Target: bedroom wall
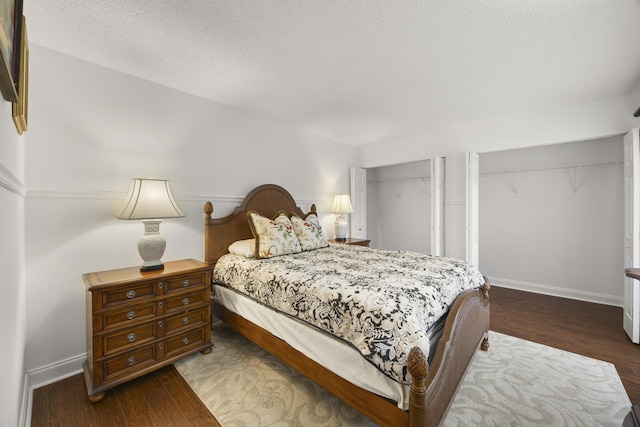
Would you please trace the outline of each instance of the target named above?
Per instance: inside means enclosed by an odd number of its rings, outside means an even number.
[[[623,179],[623,141],[621,135],[602,139],[490,153],[480,155],[480,265],[483,272],[496,285],[589,301],[621,306],[624,298],[623,282],[624,274],[623,237],[624,208]]]
[[[436,156],[446,156],[472,151],[483,153],[519,148],[588,140],[627,133],[631,128],[640,127],[640,118],[634,118],[633,113],[640,104],[640,92],[634,91],[627,94],[581,104],[542,106],[537,109],[515,112],[480,120],[452,123],[444,123],[426,134],[416,135],[391,141],[386,141],[361,147],[360,154],[362,167],[369,168],[414,161],[418,159],[426,159]]]
[[[431,245],[431,195],[430,160],[420,161],[369,169],[367,173],[368,184],[367,191],[367,198],[371,197],[372,202],[368,207],[368,218],[367,223],[375,225],[369,229],[368,238],[372,240],[371,247],[398,250],[409,250],[429,254]]]
[[[0,341],[5,346],[0,356],[0,426],[18,426],[22,407],[25,402],[22,394],[24,381],[25,335],[26,308],[25,301],[24,222],[24,138],[18,135],[11,117],[11,103],[0,100],[0,204],[2,211],[0,226],[0,304]]]
[[[131,177],[152,177],[170,179],[173,193],[187,217],[162,221],[161,231],[168,241],[163,260],[203,257],[203,205],[208,199],[214,203],[214,218],[228,214],[253,187],[266,183],[278,184],[288,189],[304,210],[317,203],[323,227],[330,233],[334,216],[329,211],[333,194],[348,192],[349,166],[358,164],[355,149],[295,129],[289,126],[257,117],[43,48],[34,44],[31,48],[30,126],[26,143],[26,243],[27,319],[26,367],[33,386],[79,371],[85,358],[85,288],[80,276],[87,272],[137,265],[141,262],[135,246],[144,229],[139,221],[119,221],[113,215],[126,195]]]

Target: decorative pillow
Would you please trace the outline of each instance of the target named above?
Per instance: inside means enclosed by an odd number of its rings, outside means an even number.
[[[309,213],[304,220],[295,214],[291,216],[291,222],[300,244],[302,251],[308,251],[329,246],[320,224],[319,219],[315,213]]]
[[[247,239],[245,240],[240,240],[235,242],[231,244],[228,248],[229,253],[238,255],[243,256],[247,258],[254,258],[255,243],[255,239]]]
[[[302,252],[299,242],[292,225],[287,215],[283,212],[279,212],[273,220],[265,217],[254,211],[249,211],[247,214],[250,227],[255,239],[255,252],[256,258],[267,258],[281,255]]]

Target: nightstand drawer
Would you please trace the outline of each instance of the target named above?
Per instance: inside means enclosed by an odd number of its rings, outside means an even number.
[[[132,327],[118,333],[108,334],[103,336],[103,350],[105,356],[121,350],[127,346],[138,346],[148,341],[158,338],[158,322],[151,322],[138,326]]]
[[[200,329],[189,331],[176,337],[167,340],[166,351],[166,357],[170,357],[188,350],[191,348],[198,347],[205,342],[205,333],[204,328],[200,328]]]
[[[167,319],[166,326],[166,334],[168,335],[181,329],[191,328],[198,325],[203,324],[207,321],[206,317],[207,317],[206,311],[207,311],[205,307],[197,310],[184,312],[177,315],[171,317]]]
[[[166,313],[174,312],[178,310],[182,311],[195,306],[196,307],[202,304],[205,300],[206,295],[203,291],[198,291],[170,298],[166,299]]]
[[[123,326],[127,324],[137,323],[152,318],[156,315],[156,303],[152,301],[147,303],[137,305],[124,310],[112,311],[108,311],[102,315],[103,329],[110,329],[116,327]]]
[[[129,371],[138,370],[147,365],[152,365],[158,361],[160,357],[158,350],[159,345],[156,344],[136,349],[123,355],[103,362],[103,380],[105,381],[113,379],[115,377],[122,376],[128,373]]]
[[[102,292],[102,306],[106,308],[107,307],[132,301],[138,301],[144,298],[153,298],[155,295],[155,282],[144,282],[139,284],[133,284],[129,286]]]
[[[171,292],[203,286],[205,280],[204,273],[199,275],[189,275],[191,276],[177,278],[173,280],[168,280],[166,283],[166,292],[169,293]]]

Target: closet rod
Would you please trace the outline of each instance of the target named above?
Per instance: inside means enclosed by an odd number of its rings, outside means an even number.
[[[417,177],[415,178],[407,178],[392,180],[385,180],[375,181],[373,182],[374,184],[387,183],[410,182],[414,182],[419,181],[425,182],[431,179],[429,178],[431,177]]]
[[[617,166],[623,164],[623,161],[616,161],[614,162],[609,162],[590,164],[584,164],[572,166],[564,166],[544,168],[532,169],[528,169],[516,171],[489,172],[481,173],[480,176],[489,176],[507,174],[511,174],[531,172],[550,171],[554,170],[569,169],[574,169],[586,167],[594,167],[614,165]]]

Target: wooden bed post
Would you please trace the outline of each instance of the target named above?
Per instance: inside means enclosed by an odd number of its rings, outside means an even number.
[[[422,350],[415,346],[409,353],[407,361],[408,370],[412,378],[410,393],[409,426],[422,426],[426,417],[426,380],[429,370],[429,366],[426,358]]]

